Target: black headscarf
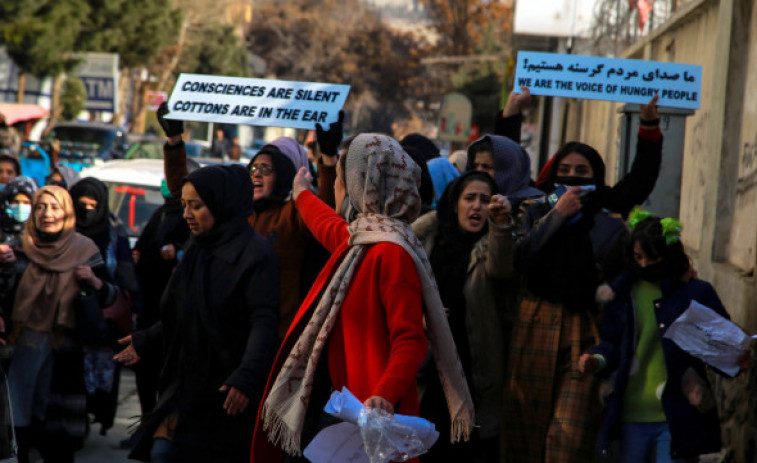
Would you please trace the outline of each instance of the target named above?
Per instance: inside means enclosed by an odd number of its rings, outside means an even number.
[[[580,198],[583,206],[580,212],[580,219],[570,224],[566,223],[562,227],[536,255],[530,268],[527,286],[532,293],[551,301],[561,303],[570,311],[582,311],[595,308],[594,295],[601,278],[594,253],[591,235],[595,215],[600,211],[606,187],[604,179],[605,173],[605,165],[599,153],[588,145],[577,142],[568,142],[556,155],[549,172],[545,186],[549,191],[553,191],[560,161],[570,154],[576,153],[586,158],[593,170],[593,183],[597,189]]]
[[[408,146],[415,148],[420,152],[426,162],[440,156],[440,150],[432,140],[425,136],[417,133],[413,133],[406,136],[400,141],[400,144],[406,151]]]
[[[464,288],[472,250],[475,245],[488,232],[488,223],[477,233],[467,232],[459,226],[457,207],[458,201],[465,188],[473,181],[480,181],[489,185],[492,195],[497,194],[497,184],[486,172],[469,171],[451,182],[446,188],[437,206],[438,228],[437,238],[430,256],[430,261],[444,306],[449,310],[449,323],[466,373],[470,373],[470,351],[467,341]]]
[[[109,200],[108,190],[105,184],[98,179],[91,177],[87,177],[78,181],[70,190],[74,206],[76,217],[76,231],[92,239],[97,245],[103,256],[110,240],[110,233],[109,208],[108,204]],[[93,210],[88,210],[79,203],[80,198],[85,196],[92,198],[97,201],[97,206]]]
[[[421,199],[421,214],[422,214],[431,210],[434,199],[434,194],[433,181],[428,168],[426,159],[420,150],[410,145],[403,146],[406,152],[421,169],[421,177],[419,187],[419,192]]]
[[[593,171],[593,182],[599,192],[605,188],[605,164],[599,153],[592,147],[583,143],[573,141],[565,144],[555,155],[550,168],[545,185],[546,191],[552,191],[556,182],[558,167],[562,159],[573,153],[577,153],[585,158],[591,166]]]
[[[254,202],[254,208],[256,212],[261,212],[267,208],[270,204],[280,202],[286,199],[289,195],[292,189],[292,185],[296,172],[295,166],[291,160],[285,155],[281,151],[276,145],[269,144],[262,147],[249,163],[247,167],[250,168],[257,157],[262,154],[266,154],[270,156],[275,170],[276,179],[270,197],[256,199]]]
[[[198,235],[194,235],[193,241],[201,247],[214,247],[224,243],[235,235],[241,224],[246,223],[248,217],[253,211],[253,188],[249,172],[240,165],[217,165],[206,167],[196,170],[185,177],[183,183],[191,183],[212,214],[215,221],[212,229]]]

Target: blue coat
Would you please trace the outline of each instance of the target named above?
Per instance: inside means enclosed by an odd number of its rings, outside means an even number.
[[[673,458],[683,458],[720,451],[722,445],[719,421],[716,407],[703,411],[692,405],[682,391],[682,378],[690,368],[703,380],[711,397],[712,395],[704,363],[680,349],[673,341],[662,337],[671,323],[685,311],[693,299],[725,317],[730,318],[713,287],[709,283],[693,278],[688,284],[666,280],[661,283],[662,298],[654,301],[655,311],[667,372],[667,382],[662,395],[662,403],[671,434],[671,454]],[[593,354],[601,354],[608,363],[600,373],[609,375],[616,371],[614,389],[607,401],[607,406],[598,442],[599,455],[607,459],[610,441],[620,437],[623,398],[636,348],[635,334],[635,313],[631,290],[632,282],[628,275],[624,275],[611,285],[616,294],[615,299],[605,306],[599,345],[589,351]]]

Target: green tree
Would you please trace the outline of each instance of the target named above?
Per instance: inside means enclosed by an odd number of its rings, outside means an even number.
[[[130,68],[146,69],[158,54],[170,43],[180,24],[181,13],[174,9],[172,0],[1,0],[0,5],[0,44],[5,45],[9,55],[21,70],[22,75],[30,73],[40,77],[53,77],[52,114],[49,127],[55,122],[61,111],[58,103],[63,74],[72,70],[77,63],[75,54],[81,52],[107,52],[119,54],[121,67],[128,75]],[[135,109],[143,117],[144,105],[140,104],[146,91],[146,84],[138,87]],[[23,77],[19,85],[19,101],[23,98]]]
[[[0,5],[0,44],[4,45],[8,54],[20,70],[18,97],[19,102],[23,101],[25,73],[29,73],[41,78],[58,75],[72,68],[77,62],[72,56],[81,28],[91,10],[85,0],[58,1],[54,0],[1,0]]]
[[[181,21],[181,11],[173,8],[173,0],[86,0],[91,11],[77,38],[76,49],[82,51],[106,52],[119,54],[120,67],[131,68],[146,66],[168,45],[173,42]]]
[[[240,42],[240,38],[235,35],[233,27],[219,24],[207,26],[194,34],[186,48],[182,51],[181,58],[177,67],[178,72],[235,76],[246,77],[251,75],[248,65],[249,59],[249,53]]]
[[[151,82],[140,79],[143,74],[153,75],[159,72],[159,58],[166,48],[173,44],[182,20],[182,11],[173,7],[173,0],[87,0],[92,12],[83,26],[77,42],[77,51],[117,53],[122,74],[128,78],[121,80],[120,85],[133,85],[133,97],[131,101],[132,117],[129,129],[140,132],[144,126],[147,108],[145,95],[151,86]]]
[[[87,97],[85,87],[83,81],[76,77],[67,77],[63,84],[60,100],[60,104],[62,108],[61,117],[65,120],[74,120],[80,112],[85,109],[85,102]]]

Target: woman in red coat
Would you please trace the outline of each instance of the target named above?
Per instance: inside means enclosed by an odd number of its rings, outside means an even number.
[[[394,139],[383,135],[365,134],[357,136],[338,165],[335,186],[337,210],[348,200],[350,224],[307,190],[310,179],[302,169],[295,180],[296,207],[311,232],[332,255],[298,312],[281,348],[270,376],[253,439],[251,462],[281,461],[283,455],[274,445],[297,457],[317,432],[331,422],[322,410],[332,391],[346,387],[367,406],[408,415],[418,415],[419,409],[415,378],[428,350],[423,324],[424,317],[447,400],[453,425],[451,439],[467,438],[474,423],[473,406],[425,252],[409,226],[421,211],[418,189],[420,170]]]

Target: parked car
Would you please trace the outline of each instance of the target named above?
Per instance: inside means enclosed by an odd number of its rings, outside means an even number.
[[[108,188],[110,210],[121,219],[127,230],[132,248],[136,241],[154,211],[164,203],[160,188],[161,182],[164,178],[163,159],[134,159],[132,160],[117,160],[83,170],[82,177],[93,177],[103,181]]]
[[[114,125],[102,123],[57,123],[45,139],[49,142],[55,139],[60,140],[60,159],[85,159],[89,158],[107,160],[123,158],[129,146],[126,133],[122,128]]]
[[[123,159],[163,159],[163,146],[165,142],[165,139],[154,135],[145,135],[143,136],[136,136],[132,138],[128,149],[124,154]]]

